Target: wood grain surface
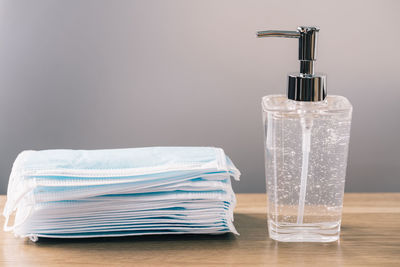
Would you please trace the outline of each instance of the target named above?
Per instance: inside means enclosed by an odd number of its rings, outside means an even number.
[[[207,235],[159,236],[63,240],[55,239],[43,239],[36,243],[23,239],[16,238],[10,233],[0,232],[0,265],[5,266],[58,266],[71,265],[100,266],[104,265],[131,266],[188,266],[192,265],[223,266],[229,265],[248,266],[369,266],[400,266],[400,193],[370,194],[345,194],[345,200],[341,236],[340,241],[331,243],[281,243],[269,239],[266,222],[266,194],[238,194],[238,205],[235,211],[235,224],[241,236],[229,234],[214,236]],[[5,200],[5,196],[0,196],[0,206],[2,211]],[[4,223],[5,218],[1,217],[0,224]]]

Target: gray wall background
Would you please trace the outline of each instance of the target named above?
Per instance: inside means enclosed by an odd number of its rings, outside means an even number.
[[[167,145],[218,146],[223,148],[243,173],[241,182],[233,184],[236,192],[264,192],[263,138],[260,101],[262,96],[277,93],[284,93],[286,86],[286,73],[298,70],[297,41],[280,39],[255,39],[256,30],[277,29],[295,30],[298,25],[316,25],[321,27],[317,71],[328,73],[328,93],[347,96],[354,105],[352,133],[346,191],[400,191],[400,105],[399,65],[400,61],[400,1],[261,1],[203,0],[199,1],[145,0],[140,1],[74,0],[46,0],[26,1],[10,0],[0,3],[0,193],[5,193],[12,162],[21,150],[60,148],[87,149]]]

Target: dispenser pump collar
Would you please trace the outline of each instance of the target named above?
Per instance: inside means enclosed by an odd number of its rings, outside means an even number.
[[[299,50],[298,60],[300,60],[300,72],[288,75],[288,98],[297,101],[320,101],[324,100],[327,94],[326,87],[326,76],[321,74],[314,74],[314,62],[316,59],[317,36],[320,28],[307,26],[299,26],[296,31],[281,31],[277,30],[261,31],[257,32],[257,37],[274,37],[297,38],[299,39]]]

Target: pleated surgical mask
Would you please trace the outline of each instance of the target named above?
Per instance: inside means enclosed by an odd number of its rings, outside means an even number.
[[[197,232],[201,233],[224,232],[236,232],[231,221],[235,199],[231,186],[230,177],[239,180],[240,173],[222,149],[210,147],[149,147],[143,148],[100,150],[59,150],[25,151],[19,154],[14,163],[10,178],[7,196],[7,202],[3,213],[6,218],[5,230],[13,230],[18,236],[49,236],[58,237],[131,235],[157,233],[175,233]],[[17,211],[14,226],[8,226],[8,219],[13,211]]]

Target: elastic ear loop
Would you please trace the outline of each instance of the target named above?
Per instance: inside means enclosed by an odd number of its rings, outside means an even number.
[[[236,167],[228,156],[226,156],[227,165],[228,171],[231,177],[235,179],[233,180],[240,181],[240,178],[241,174],[239,170]]]
[[[16,200],[12,200],[12,206],[6,205],[9,203],[8,199],[4,209],[3,214],[5,216],[7,216],[8,213],[12,214],[9,212],[11,209],[11,212],[14,211],[19,202],[23,198],[37,186],[36,179],[34,179],[30,181],[26,190],[21,194],[19,196]],[[7,196],[10,195],[11,195],[8,191]]]
[[[5,218],[5,221],[3,229],[5,232],[11,231],[25,222],[30,215],[33,209],[33,205],[28,212],[28,214],[22,221],[22,222],[17,225],[9,226],[8,225],[10,215],[15,211],[17,205],[21,200],[24,197],[33,190],[31,189],[33,188],[27,188],[29,189],[24,192],[14,201],[12,206],[10,207],[5,208],[3,214]]]
[[[34,208],[32,207],[34,206],[30,206],[30,208],[26,215],[20,223],[12,225],[13,226],[8,226],[9,218],[12,213],[6,215],[5,223],[3,229],[3,230],[7,232],[11,231],[25,223],[26,221],[30,216]]]

